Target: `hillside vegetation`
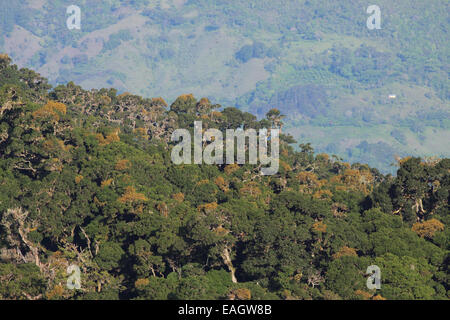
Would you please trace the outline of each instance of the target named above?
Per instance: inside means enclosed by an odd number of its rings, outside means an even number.
[[[0,55],[0,299],[445,299],[449,299],[449,222],[450,159],[406,157],[398,160],[397,176],[385,175],[365,164],[350,164],[324,154],[315,154],[310,144],[302,143],[294,150],[294,138],[281,134],[279,174],[263,177],[257,165],[174,165],[170,160],[171,134],[177,128],[193,128],[193,122],[200,119],[207,128],[270,128],[282,125],[280,112],[271,109],[263,119],[231,107],[225,109],[205,98],[198,100],[191,94],[179,96],[170,106],[161,98],[145,98],[127,93],[118,95],[115,89],[84,90],[72,82],[51,89],[46,79],[29,69],[19,69],[7,55]],[[381,290],[366,288],[366,268],[376,264],[381,270]],[[66,287],[68,267],[74,264],[81,268],[81,289],[71,291]]]
[[[73,1],[6,1],[0,9],[0,51],[8,53],[18,65],[34,69],[48,78],[53,85],[74,81],[85,89],[111,87],[145,97],[163,96],[172,101],[185,92],[206,97],[225,106],[233,106],[262,118],[269,109],[276,108],[286,115],[285,128],[298,141],[311,143],[317,151],[335,154],[350,162],[362,162],[378,168],[384,173],[395,173],[395,157],[408,155],[449,157],[450,144],[448,11],[450,2],[443,0],[378,0],[374,2],[366,0],[245,0],[212,1],[208,0],[83,0],[75,1],[82,11],[81,30],[69,30],[66,26],[66,9]],[[381,30],[369,30],[366,26],[367,8],[375,3],[381,9]]]

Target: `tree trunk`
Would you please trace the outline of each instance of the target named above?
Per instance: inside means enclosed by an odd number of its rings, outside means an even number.
[[[235,276],[235,269],[233,266],[230,256],[228,247],[225,247],[222,254],[222,257],[225,263],[229,269],[231,273],[231,278],[233,283],[237,283],[238,282]]]

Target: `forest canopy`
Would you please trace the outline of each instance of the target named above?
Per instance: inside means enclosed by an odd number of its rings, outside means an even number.
[[[257,165],[175,165],[170,161],[171,133],[178,128],[193,130],[193,121],[202,121],[204,127],[222,130],[240,128],[283,128],[282,115],[278,110],[269,110],[263,119],[235,108],[223,107],[205,98],[198,100],[191,94],[181,95],[170,105],[162,98],[144,98],[128,93],[118,94],[116,89],[84,89],[72,82],[52,88],[44,77],[28,69],[19,69],[4,53],[0,58],[0,299],[364,299],[449,299],[449,222],[450,159],[405,157],[397,160],[397,176],[385,175],[365,164],[342,162],[339,157],[315,153],[312,145],[306,141],[296,141],[289,135],[280,135],[280,170],[275,176],[261,176]],[[381,289],[367,289],[366,268],[375,264],[381,269]],[[71,264],[80,267],[81,288],[73,291],[67,287],[67,269]],[[243,60],[247,54],[260,54],[255,44],[241,52]]]

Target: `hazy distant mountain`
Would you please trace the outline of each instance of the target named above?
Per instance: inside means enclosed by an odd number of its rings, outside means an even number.
[[[206,96],[225,106],[233,105],[253,113],[262,114],[272,107],[278,107],[286,116],[286,129],[300,142],[312,142],[317,151],[334,153],[350,161],[367,162],[388,172],[393,172],[394,155],[450,156],[448,1],[399,1],[377,0],[381,13],[381,30],[369,30],[366,25],[370,1],[293,1],[289,0],[227,1],[195,0],[67,1],[31,0],[3,2],[0,8],[0,51],[7,53],[21,66],[33,68],[48,78],[53,85],[73,80],[87,88],[111,87],[148,97],[159,95],[170,101],[184,93],[192,93],[197,97]],[[81,30],[67,28],[67,7],[73,3],[81,7]]]

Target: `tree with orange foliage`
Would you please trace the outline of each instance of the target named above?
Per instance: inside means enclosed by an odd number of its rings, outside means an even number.
[[[51,117],[55,122],[59,121],[61,115],[65,115],[67,111],[67,108],[65,104],[58,102],[49,100],[44,106],[33,112],[33,114],[32,114],[34,118],[38,118]]]
[[[172,195],[172,199],[173,199],[179,203],[182,203],[183,202],[185,197],[183,193],[180,192]]]
[[[102,187],[107,187],[111,185],[113,181],[112,177],[111,179],[108,179],[101,182],[101,187],[104,188]]]
[[[128,186],[127,188],[126,186],[125,193],[117,200],[122,203],[126,203],[128,202],[132,203],[136,201],[148,201],[148,199],[145,195],[141,193],[137,193],[135,188],[132,186]]]
[[[131,162],[127,159],[121,159],[123,160],[118,160],[115,165],[115,170],[122,171],[130,168],[131,166]]]
[[[327,225],[321,221],[319,221],[315,222],[312,226],[312,229],[317,232],[320,232],[325,233],[327,230]]]
[[[81,175],[77,175],[75,178],[75,183],[78,184],[83,180],[83,176]]]
[[[355,293],[355,295],[359,296],[363,300],[369,300],[371,299],[373,295],[371,293],[361,290],[356,290]]]
[[[144,128],[137,128],[134,130],[136,134],[140,137],[144,139],[148,139],[149,137],[148,133],[147,135],[148,129]]]
[[[260,196],[262,192],[261,191],[256,182],[250,182],[239,190],[240,194],[244,196],[255,197],[256,197]]]
[[[228,175],[229,175],[238,170],[239,169],[239,165],[235,163],[227,165],[224,169],[224,172]]]
[[[97,133],[95,137],[96,137],[99,142],[100,147],[101,146],[104,146],[109,144],[113,142],[117,142],[120,141],[119,133],[120,131],[121,130],[117,129],[105,137],[101,133]]]
[[[211,202],[213,203],[208,203],[198,206],[198,210],[199,212],[203,212],[207,214],[208,214],[216,210],[218,206],[217,202]]]
[[[333,195],[331,191],[327,189],[321,189],[314,193],[313,196],[316,199],[330,199]]]
[[[160,106],[167,107],[168,105],[166,101],[161,97],[155,97],[157,98],[152,98],[151,101],[152,107],[153,105],[156,106]]]
[[[220,189],[225,192],[228,191],[228,185],[225,180],[222,176],[218,176],[214,181],[215,183],[219,188]]]
[[[337,259],[342,257],[345,256],[357,256],[357,254],[356,249],[346,246],[344,246],[340,248],[338,252],[336,252],[333,256],[333,258]]]
[[[444,231],[445,225],[438,220],[434,218],[424,222],[419,222],[415,223],[412,227],[412,231],[413,231],[421,237],[424,238],[433,238],[436,232],[440,231]]]
[[[251,298],[251,292],[249,289],[245,288],[240,288],[232,291],[228,296],[229,300],[250,300]]]

